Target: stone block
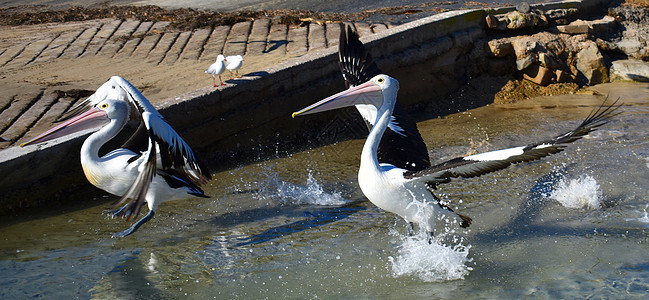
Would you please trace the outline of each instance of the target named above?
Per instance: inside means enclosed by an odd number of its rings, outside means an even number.
[[[513,53],[513,50],[511,42],[507,40],[503,39],[498,39],[500,40],[492,40],[487,43],[488,51],[489,53],[495,57],[503,57]]]
[[[523,58],[516,60],[516,66],[518,70],[523,70],[527,68],[537,61],[537,60],[536,56],[532,54]]]
[[[536,49],[537,43],[529,38],[514,38],[512,41],[512,47],[517,59],[521,59],[531,54]]]
[[[576,66],[579,72],[586,84],[592,85],[609,82],[609,74],[608,69],[604,63],[604,60],[595,42],[588,42],[586,47],[577,53],[577,62]]]
[[[551,83],[552,77],[553,79],[554,73],[549,69],[544,67],[537,64],[534,64],[524,70],[523,78],[542,86],[546,86]]]
[[[556,82],[560,83],[571,82],[575,79],[573,77],[569,72],[562,70],[556,70],[555,72],[555,76]]]
[[[627,80],[643,82],[649,82],[649,63],[641,60],[633,59],[625,59],[623,60],[619,60],[613,61],[610,71],[610,75],[611,81],[620,80]]]

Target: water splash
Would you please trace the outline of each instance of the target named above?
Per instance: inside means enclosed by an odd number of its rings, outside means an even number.
[[[310,170],[305,185],[301,185],[295,184],[282,180],[278,173],[270,168],[265,173],[266,179],[261,190],[259,191],[258,196],[262,199],[278,199],[281,204],[305,204],[329,206],[342,205],[349,202],[338,192],[326,192],[314,177]]]
[[[419,232],[411,236],[404,236],[393,230],[393,234],[398,236],[400,240],[397,246],[397,258],[389,257],[392,267],[393,276],[398,277],[406,275],[415,276],[426,282],[434,282],[463,279],[473,269],[466,264],[473,260],[468,257],[470,245],[464,245],[464,240],[456,235],[455,230],[458,225],[456,220],[438,212],[434,212],[431,208],[436,205],[419,201],[411,194],[414,200],[408,205],[414,205],[419,209],[416,218],[418,224],[426,224],[430,218],[437,218],[437,223],[441,223],[441,229],[436,231],[435,237],[431,237],[424,226],[419,226]]]
[[[601,206],[600,200],[602,197],[602,193],[599,189],[600,187],[596,180],[591,175],[583,175],[576,179],[565,180],[566,178],[561,179],[556,188],[550,193],[549,198],[560,202],[564,207],[571,208],[599,209]]]
[[[443,241],[443,237],[435,237],[429,240],[427,233],[422,233],[412,236],[406,236],[396,233],[400,240],[397,249],[398,251],[396,257],[389,257],[392,267],[392,273],[394,277],[407,276],[415,276],[426,282],[436,282],[463,279],[473,268],[466,265],[473,260],[467,256],[469,255],[470,245],[463,245],[462,241],[458,240],[452,245],[446,245]]]

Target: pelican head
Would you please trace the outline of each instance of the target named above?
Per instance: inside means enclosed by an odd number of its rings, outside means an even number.
[[[97,103],[87,111],[74,117],[70,118],[64,122],[38,136],[20,145],[22,147],[30,144],[46,142],[56,138],[72,134],[83,130],[101,127],[107,124],[112,120],[125,123],[130,113],[130,107],[128,102],[115,99],[105,99]]]
[[[328,97],[314,104],[292,114],[293,117],[300,115],[321,112],[354,105],[363,104],[367,104],[375,106],[377,110],[381,108],[393,108],[396,101],[396,96],[399,88],[399,84],[397,80],[387,75],[381,74],[376,76],[364,83]]]

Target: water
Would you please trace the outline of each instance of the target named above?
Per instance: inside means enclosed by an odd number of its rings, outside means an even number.
[[[430,245],[424,232],[407,235],[405,222],[365,201],[355,181],[362,140],[352,140],[216,174],[205,190],[212,198],[163,203],[154,218],[131,237],[111,240],[110,235],[129,226],[104,214],[113,197],[90,200],[82,205],[22,218],[4,219],[0,229],[0,298],[189,298],[372,298],[415,297],[438,298],[587,298],[645,298],[649,293],[648,222],[649,140],[647,133],[649,104],[645,85],[625,109],[626,113],[558,154],[544,160],[515,166],[483,177],[456,181],[441,186],[438,195],[459,212],[474,218],[469,230],[455,228],[436,236]],[[579,94],[508,105],[492,105],[421,122],[419,127],[434,158],[447,158],[475,151],[486,151],[547,138],[575,127],[601,99]]]

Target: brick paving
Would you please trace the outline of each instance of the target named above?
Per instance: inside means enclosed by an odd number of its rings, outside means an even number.
[[[57,61],[67,60],[65,64],[81,65],[88,64],[88,77],[99,76],[95,88],[109,77],[112,65],[127,65],[133,68],[141,68],[148,73],[170,73],[168,79],[146,84],[150,92],[165,90],[166,81],[173,84],[176,79],[170,71],[184,72],[180,66],[194,70],[204,70],[219,54],[244,56],[244,66],[251,65],[256,69],[247,69],[242,73],[259,71],[286,60],[304,55],[310,52],[337,45],[341,27],[340,23],[317,24],[311,23],[301,26],[290,26],[273,23],[269,18],[237,23],[231,26],[221,26],[184,31],[171,30],[168,22],[143,22],[135,20],[102,19],[82,22],[40,25],[30,29],[21,38],[13,38],[8,35],[0,35],[0,85],[12,86],[0,95],[0,149],[15,146],[52,126],[52,122],[82,97],[67,95],[66,90],[75,88],[74,79],[65,79],[51,76],[62,82],[49,83],[45,82],[27,85],[19,80],[11,81],[14,76],[28,69],[37,73],[39,78],[49,79],[49,73],[56,73],[56,68],[61,68]],[[354,25],[362,36],[385,30],[392,25],[386,24],[359,24]],[[195,71],[202,81],[211,82],[210,78],[200,71]],[[179,89],[167,92],[178,95],[192,91]],[[22,28],[0,28],[4,30],[21,30]],[[86,94],[92,90],[88,86]]]

